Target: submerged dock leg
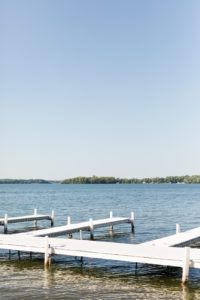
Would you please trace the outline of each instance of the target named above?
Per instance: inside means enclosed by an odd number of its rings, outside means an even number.
[[[5,214],[4,219],[4,233],[7,233],[8,219],[8,214]]]
[[[183,260],[182,275],[182,283],[186,283],[188,279],[189,275],[189,271],[190,257],[190,249],[189,247],[185,247],[185,251]]]
[[[54,210],[52,210],[51,219],[51,227],[55,226],[54,225]]]
[[[131,230],[134,234],[134,212],[131,212]]]
[[[93,219],[91,218],[89,219],[90,223],[90,237],[93,241],[94,237],[94,230]]]
[[[34,220],[33,224],[36,229],[37,226],[37,220]],[[34,209],[34,216],[37,216],[37,209]]]

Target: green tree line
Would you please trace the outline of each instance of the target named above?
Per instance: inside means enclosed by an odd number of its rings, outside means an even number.
[[[35,183],[40,184],[48,184],[53,182],[51,182],[46,180],[40,179],[0,179],[0,184],[35,184],[33,183],[37,184]]]
[[[199,184],[200,182],[200,175],[193,175],[191,176],[188,175],[184,176],[170,176],[164,177],[144,178],[140,179],[134,178],[129,179],[125,178],[105,177],[99,177],[95,176],[89,177],[78,177],[66,179],[60,182],[63,184],[165,184],[163,183],[170,184],[178,184],[176,183],[184,184],[182,183],[189,184]]]
[[[136,178],[132,178],[128,179],[128,178],[105,177],[99,177],[95,176],[89,177],[80,176],[80,177],[71,178],[60,181],[56,181],[40,179],[0,179],[0,184],[49,184],[53,183],[70,184],[179,184],[177,183],[184,184],[182,183],[189,184],[199,184],[200,182],[200,175],[196,175],[188,176],[190,175],[186,175],[184,176],[170,176],[164,177],[144,178],[140,179]]]

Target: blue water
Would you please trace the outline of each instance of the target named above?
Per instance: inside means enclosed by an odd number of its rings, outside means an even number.
[[[89,220],[89,218],[98,219],[108,217],[111,210],[114,216],[127,217],[134,211],[135,215],[135,234],[131,233],[130,223],[114,227],[114,237],[110,236],[109,228],[100,229],[95,231],[95,240],[129,243],[139,243],[175,233],[176,223],[181,224],[181,231],[200,226],[200,185],[91,185],[66,185],[54,184],[50,185],[42,184],[23,185],[19,184],[13,185],[0,185],[0,218],[7,212],[10,217],[29,214],[33,214],[34,207],[38,209],[38,213],[51,214],[51,209],[55,209],[55,226],[67,224],[67,217],[71,215],[72,223]],[[134,264],[91,259],[84,259],[83,265],[79,260],[72,257],[55,257],[50,271],[43,271],[43,257],[35,253],[31,261],[28,253],[24,253],[19,261],[17,253],[13,252],[10,259],[6,251],[0,251],[0,299],[27,299],[31,297],[37,299],[146,299],[200,299],[200,271],[191,269],[189,282],[186,287],[181,285],[181,270],[177,268],[169,268],[157,266],[139,265],[137,272]],[[33,223],[9,224],[9,233],[32,230]],[[38,228],[44,228],[49,226],[49,221],[38,221]],[[89,239],[89,234],[84,232],[84,239]],[[72,238],[78,238],[78,234],[74,234]],[[198,243],[192,246],[198,247]]]

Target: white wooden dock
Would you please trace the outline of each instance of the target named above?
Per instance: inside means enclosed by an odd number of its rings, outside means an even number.
[[[140,244],[140,245],[149,246],[163,246],[167,247],[184,246],[191,245],[191,243],[193,243],[199,240],[200,240],[200,227],[198,227],[191,230],[188,230],[184,232],[179,232],[181,231],[177,230],[177,233],[176,234],[165,237]],[[181,227],[177,226],[178,229],[180,228]]]
[[[79,223],[71,224],[71,220],[68,225],[61,226],[50,228],[40,230],[30,231],[25,233],[21,233],[17,235],[25,235],[35,237],[42,237],[44,236],[55,237],[63,235],[70,234],[77,232],[84,231],[90,231],[91,237],[93,240],[94,233],[94,229],[105,227],[109,227],[120,224],[129,223],[131,224],[133,231],[134,225],[134,219],[130,218],[125,218],[113,217],[111,216],[110,218],[97,220],[90,219],[89,221]]]
[[[180,267],[183,269],[183,274],[182,279],[184,283],[187,280],[189,272],[189,267],[200,268],[200,249],[181,248],[173,247],[150,246],[126,244],[109,242],[101,242],[81,240],[73,240],[56,238],[40,237],[32,237],[12,235],[0,235],[0,249],[14,250],[31,252],[44,253],[45,259],[45,266],[49,263],[51,255],[55,254],[57,255],[76,256],[101,259],[150,264],[169,266]]]
[[[51,222],[51,226],[53,226],[54,222],[54,212],[52,209],[52,214],[50,215],[45,215],[39,214],[37,213],[37,209],[34,209],[34,214],[32,215],[21,216],[15,217],[8,217],[8,214],[5,214],[4,218],[0,218],[0,225],[4,226],[4,233],[8,232],[7,231],[8,225],[10,223],[16,223],[32,221],[34,222],[34,227],[38,226],[37,225],[37,221],[42,220],[50,220]]]
[[[114,260],[139,263],[144,263],[168,266],[181,267],[183,271],[182,274],[182,281],[186,282],[189,275],[189,267],[200,268],[200,249],[195,249],[187,247],[184,248],[180,246],[188,245],[200,239],[200,227],[180,233],[180,225],[176,224],[176,234],[137,245],[119,243],[82,240],[82,231],[89,231],[93,239],[94,229],[109,226],[112,231],[114,225],[126,223],[130,223],[132,231],[134,230],[134,213],[131,213],[131,218],[124,218],[114,217],[110,211],[110,218],[98,220],[91,219],[86,222],[71,224],[71,220],[68,216],[68,225],[61,226],[17,234],[4,235],[0,234],[0,249],[34,252],[40,253],[44,253],[44,261],[46,266],[50,260],[51,255],[61,255],[87,257],[92,258]],[[44,219],[49,219],[53,222],[54,216],[53,212],[51,216],[45,215],[38,215],[34,213],[34,215],[14,218],[6,218],[10,223]],[[80,232],[80,240],[76,240],[56,238],[57,236],[74,233],[75,232]],[[2,220],[2,225],[4,224]]]

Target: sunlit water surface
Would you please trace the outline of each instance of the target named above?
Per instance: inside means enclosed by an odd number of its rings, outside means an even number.
[[[61,185],[57,184],[47,185],[23,185],[18,184],[14,185],[0,185],[0,218],[6,213],[10,216],[33,214],[34,207],[38,209],[38,213],[47,214],[51,213],[51,208],[55,209],[55,226],[67,224],[67,216],[71,216],[72,222],[86,221],[90,218],[97,219],[108,217],[111,210],[114,216],[129,217],[132,210],[135,212],[135,234],[131,233],[130,224],[119,225],[114,227],[114,236],[110,236],[109,228],[103,228],[95,231],[95,239],[101,241],[112,241],[120,243],[131,243],[135,244],[175,233],[176,222],[181,224],[181,230],[191,229],[200,225],[200,185]],[[135,264],[121,262],[91,259],[84,259],[82,264],[79,258],[55,256],[50,270],[44,271],[43,266],[43,256],[34,253],[31,260],[29,253],[23,253],[19,261],[17,252],[13,251],[10,259],[7,251],[0,251],[0,299],[141,299],[200,299],[200,270],[190,269],[190,280],[186,286],[181,285],[181,270],[177,268],[170,268],[159,266],[139,265],[136,271]],[[9,224],[8,233],[12,233],[33,230],[32,223]],[[38,228],[45,228],[49,226],[49,221],[38,221]],[[89,233],[84,233],[84,239],[89,239]],[[72,238],[79,238],[79,234],[74,234]],[[198,243],[192,246],[198,247]],[[3,226],[0,231],[3,232]]]

